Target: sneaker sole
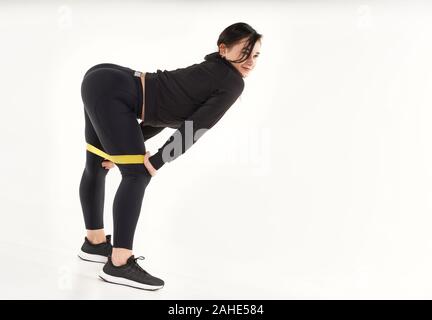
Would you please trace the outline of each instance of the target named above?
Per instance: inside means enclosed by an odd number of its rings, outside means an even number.
[[[101,263],[106,263],[108,260],[109,259],[105,256],[100,255],[92,254],[87,253],[81,250],[80,251],[78,254],[78,257],[83,260],[86,261]]]
[[[144,284],[130,280],[124,278],[112,276],[107,274],[102,270],[99,274],[99,277],[106,282],[127,286],[139,289],[154,291],[163,288],[164,285],[159,286],[151,285]]]

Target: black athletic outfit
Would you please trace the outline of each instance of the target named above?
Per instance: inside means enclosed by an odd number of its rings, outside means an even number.
[[[135,76],[135,70],[115,64],[104,63],[93,66],[85,73],[81,86],[81,94],[84,105],[85,127],[85,141],[110,155],[143,155],[146,151],[144,142],[167,127],[177,129],[149,160],[156,169],[160,169],[165,163],[173,160],[186,151],[206,130],[196,132],[201,129],[209,129],[215,125],[240,95],[245,87],[242,75],[231,63],[220,56],[218,51],[205,56],[202,62],[183,68],[167,71],[146,72],[145,77],[145,112],[144,121],[139,124],[137,120],[141,116],[143,101],[143,90],[140,78]],[[152,177],[143,164],[117,164],[123,178],[116,193],[113,205],[114,231],[114,247],[128,248],[132,249],[134,233],[140,212],[145,189]],[[101,166],[104,158],[86,150],[86,163],[79,189],[80,197],[86,229],[91,230],[103,228],[103,216],[105,177],[108,171]]]

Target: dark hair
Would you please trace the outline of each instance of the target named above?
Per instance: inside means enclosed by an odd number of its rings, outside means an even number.
[[[247,38],[246,45],[242,51],[242,55],[239,59],[231,61],[230,62],[240,63],[246,61],[249,57],[256,42],[262,38],[262,34],[257,33],[248,23],[239,22],[229,26],[223,30],[219,37],[217,41],[218,49],[220,44],[225,43],[226,47],[230,48],[242,39]]]

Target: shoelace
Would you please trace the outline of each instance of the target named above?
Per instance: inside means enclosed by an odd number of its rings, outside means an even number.
[[[136,266],[142,271],[146,273],[148,273],[138,264],[137,260],[143,260],[146,258],[143,256],[139,256],[133,259]]]

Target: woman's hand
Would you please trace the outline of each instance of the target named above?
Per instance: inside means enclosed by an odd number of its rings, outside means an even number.
[[[144,157],[144,165],[152,177],[156,175],[157,171],[152,165],[149,160],[148,160],[151,155],[149,151],[147,151]]]
[[[149,151],[147,151],[144,157],[144,164],[146,168],[151,175],[151,176],[155,176],[157,172],[157,171],[152,165],[148,159],[151,155]],[[108,160],[103,160],[101,166],[107,170],[108,170],[115,167],[115,165],[112,161]]]
[[[103,168],[106,168],[104,169],[108,170],[112,168],[116,166],[115,165],[112,161],[108,160],[106,160],[102,161],[102,164],[101,164]]]

